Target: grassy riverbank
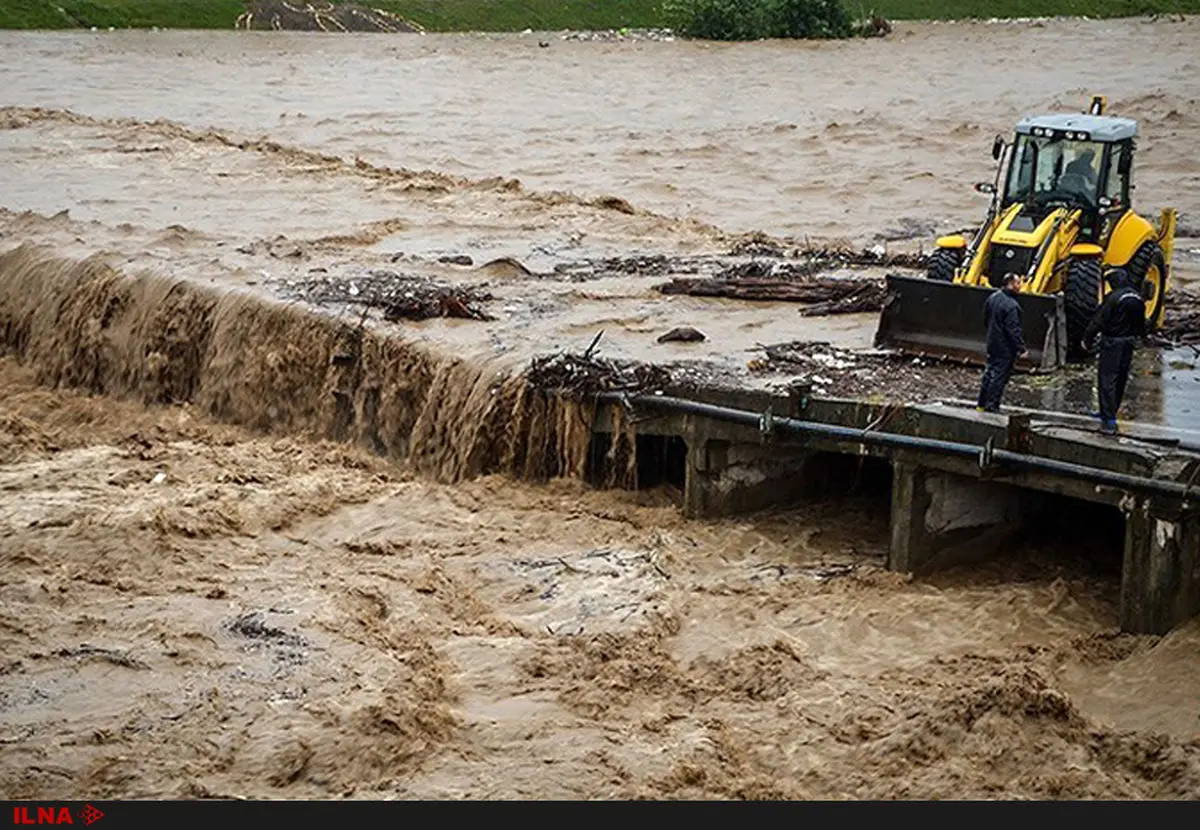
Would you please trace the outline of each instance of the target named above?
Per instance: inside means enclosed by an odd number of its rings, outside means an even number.
[[[363,4],[395,13],[432,31],[519,31],[528,28],[542,31],[664,27],[662,0],[366,0]],[[0,29],[117,28],[231,29],[244,7],[241,0],[0,0]],[[1051,16],[1123,17],[1163,13],[1200,13],[1200,0],[845,0],[852,17],[861,17],[872,11],[892,20],[950,19]]]

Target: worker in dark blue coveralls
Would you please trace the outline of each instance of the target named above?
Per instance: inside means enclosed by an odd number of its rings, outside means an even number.
[[[1084,346],[1090,346],[1099,333],[1097,372],[1098,397],[1102,431],[1108,434],[1115,434],[1117,430],[1117,414],[1123,399],[1136,345],[1146,334],[1145,301],[1124,269],[1115,268],[1105,274],[1110,290],[1084,332]]]
[[[988,412],[998,412],[1003,394],[1018,359],[1027,355],[1022,333],[1022,312],[1016,298],[1021,284],[1020,274],[1010,273],[1005,278],[1003,286],[988,298],[984,306],[984,319],[986,330],[986,366],[982,377],[977,409]]]

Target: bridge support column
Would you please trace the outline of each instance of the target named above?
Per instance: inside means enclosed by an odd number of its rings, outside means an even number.
[[[1015,487],[926,469],[919,466],[899,462],[894,465],[891,513],[891,541],[888,564],[890,570],[920,575],[944,568],[979,561],[990,557],[1021,531],[1020,493]]]
[[[689,448],[683,513],[690,518],[736,515],[794,503],[803,495],[806,483],[805,464],[809,454],[804,450],[795,447],[767,444],[754,444],[733,440],[719,429],[708,428],[702,423],[696,423],[686,434]]]
[[[1156,511],[1153,502],[1146,500],[1126,512],[1126,529],[1120,603],[1120,624],[1123,631],[1140,634],[1161,635],[1200,612],[1200,521],[1193,517]]]

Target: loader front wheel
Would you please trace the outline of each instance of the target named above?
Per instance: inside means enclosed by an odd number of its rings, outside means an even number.
[[[1083,337],[1086,329],[1098,309],[1100,302],[1102,279],[1102,270],[1100,262],[1095,259],[1078,259],[1070,261],[1064,293],[1064,299],[1068,344],[1067,359],[1078,360],[1087,355]]]
[[[1155,242],[1147,242],[1141,246],[1127,266],[1128,273],[1144,297],[1146,306],[1148,330],[1158,329],[1164,301],[1166,274],[1165,258],[1160,246]]]
[[[946,282],[952,282],[962,254],[958,250],[947,248],[938,248],[931,256],[928,264],[927,277],[932,280]]]

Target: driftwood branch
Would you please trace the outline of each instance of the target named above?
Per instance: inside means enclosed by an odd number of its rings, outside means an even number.
[[[886,292],[884,283],[874,280],[808,277],[801,280],[752,277],[726,279],[716,278],[675,278],[656,287],[659,292],[668,295],[683,295],[726,298],[755,301],[794,302],[809,305],[800,312],[806,316],[859,312],[879,311],[882,307]]]

